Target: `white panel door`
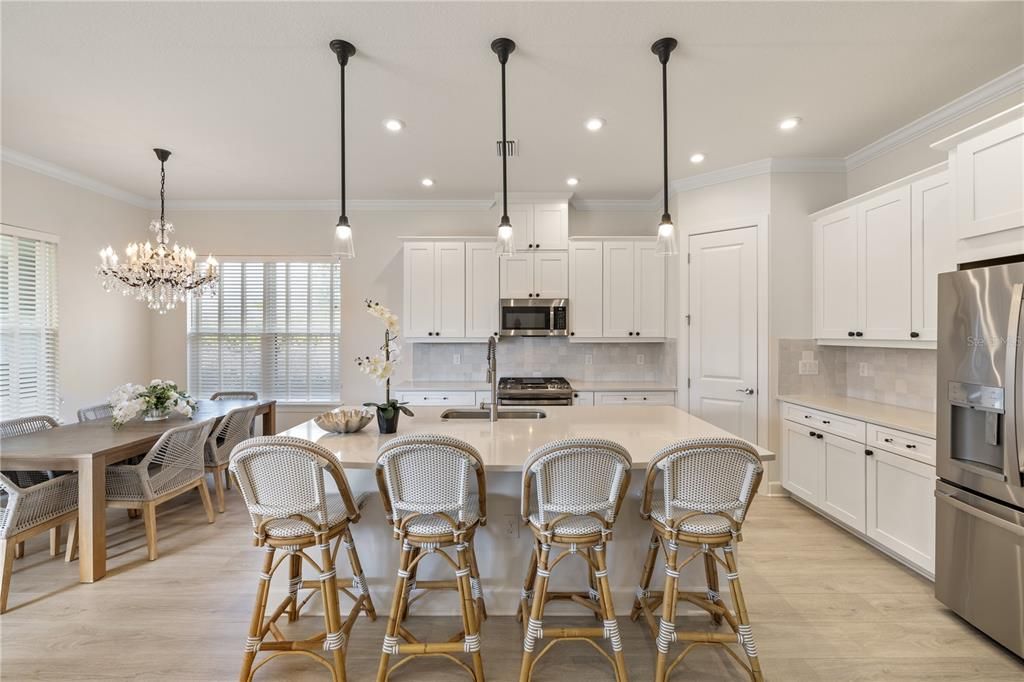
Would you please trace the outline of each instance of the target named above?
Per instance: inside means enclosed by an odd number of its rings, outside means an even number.
[[[865,531],[865,489],[866,464],[863,444],[825,433],[821,439],[825,445],[821,473],[819,506],[827,513],[846,525],[861,532]]]
[[[629,241],[604,242],[603,250],[603,337],[632,337],[635,330],[635,304],[634,243]]]
[[[910,186],[905,186],[866,201],[858,206],[859,255],[862,265],[860,308],[861,326],[856,330],[863,332],[864,339],[892,340],[910,340],[911,304],[911,253]]]
[[[513,237],[515,249],[522,252],[532,251],[532,245],[534,237],[534,219],[533,206],[529,204],[509,204],[508,213],[513,229]],[[500,218],[501,206],[499,201],[498,212]]]
[[[635,287],[636,335],[646,338],[665,337],[665,257],[657,254],[654,242],[636,242],[634,249],[636,283]]]
[[[813,229],[814,255],[815,337],[823,339],[849,338],[858,328],[859,308],[858,294],[861,271],[858,260],[858,235],[855,210],[851,208],[828,216],[816,222]]]
[[[823,440],[817,439],[810,428],[783,421],[783,475],[783,487],[792,494],[816,506],[819,502],[820,470],[825,448]]]
[[[499,257],[500,291],[501,298],[530,298],[534,291],[534,254],[521,251],[517,251],[516,255]]]
[[[1017,119],[958,145],[955,156],[957,203],[957,228],[960,239],[1002,231],[1024,225],[1024,120]],[[1019,253],[1019,249],[1008,248],[1007,255]]]
[[[533,208],[533,249],[548,250],[566,250],[568,246],[568,203],[553,203],[551,204],[536,204]]]
[[[486,337],[498,332],[498,302],[499,296],[498,259],[493,241],[466,242],[466,338]]]
[[[435,317],[434,336],[445,338],[465,338],[466,303],[465,292],[466,280],[465,242],[435,242]]]
[[[403,287],[404,291],[403,300],[404,334],[409,338],[433,336],[435,322],[435,278],[434,271],[435,265],[434,244],[429,242],[406,242],[403,249],[404,277]]]
[[[955,238],[953,218],[952,189],[947,171],[911,184],[911,233],[912,310],[911,337],[934,342],[937,338],[937,274],[956,270]]]
[[[570,335],[576,337],[602,337],[603,294],[602,277],[603,250],[601,241],[572,241],[569,250],[569,293]]]
[[[561,252],[541,252],[533,254],[534,264],[533,270],[534,278],[534,296],[541,298],[568,298],[568,254],[565,250]]]
[[[689,240],[689,285],[690,409],[693,414],[751,442],[757,441],[757,270],[756,227],[691,236]]]
[[[935,468],[926,464],[881,450],[875,450],[867,459],[867,501],[866,532],[868,536],[903,557],[915,563],[930,573],[934,573],[935,529]]]

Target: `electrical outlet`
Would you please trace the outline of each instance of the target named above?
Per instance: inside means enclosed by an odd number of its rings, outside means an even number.
[[[798,364],[798,371],[799,375],[818,375],[819,371],[819,362],[812,360],[801,360]]]
[[[639,365],[644,365],[645,361],[645,356],[642,354],[637,354],[636,357],[636,364]]]
[[[506,535],[511,538],[519,538],[520,532],[520,526],[519,517],[515,514],[505,514],[503,517],[503,530]]]
[[[588,353],[584,355],[584,361],[586,366],[590,366],[593,365],[593,355]]]
[[[859,362],[859,376],[864,377],[868,377],[873,376],[873,372],[872,368],[870,364],[865,362]]]
[[[453,355],[453,359],[452,361],[453,365],[461,365],[461,354],[457,353]]]

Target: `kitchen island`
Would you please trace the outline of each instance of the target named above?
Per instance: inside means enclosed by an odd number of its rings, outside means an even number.
[[[543,406],[544,419],[504,419],[497,421],[441,418],[447,407],[418,407],[414,418],[402,416],[398,434],[437,433],[453,436],[474,445],[483,459],[487,476],[488,524],[477,533],[476,545],[489,614],[509,615],[515,612],[531,549],[532,534],[521,525],[519,510],[522,465],[535,449],[554,440],[584,437],[605,438],[621,444],[630,452],[633,462],[632,480],[609,546],[609,572],[618,614],[629,612],[651,529],[639,516],[644,470],[652,455],[666,445],[682,439],[732,435],[727,432],[672,406],[563,407]],[[354,533],[377,608],[387,608],[397,567],[398,547],[385,520],[373,473],[378,447],[394,436],[379,434],[373,423],[358,433],[341,435],[323,431],[310,420],[280,434],[314,441],[337,455],[343,464],[355,494],[371,493]],[[577,564],[565,562],[552,574],[553,590],[586,586],[582,560]],[[455,615],[459,611],[455,593],[432,595],[418,604],[414,612]],[[704,569],[683,571],[681,588],[701,585]],[[446,577],[439,561],[425,563],[421,578]],[[775,459],[772,452],[757,448],[764,461]]]

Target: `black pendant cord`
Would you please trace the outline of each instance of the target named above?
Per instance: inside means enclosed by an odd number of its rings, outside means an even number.
[[[503,210],[502,223],[508,223],[507,198],[507,151],[506,128],[506,55],[505,59],[501,59],[501,105],[502,127],[502,173],[503,203]]]
[[[165,224],[165,168],[164,161],[161,159],[161,177],[160,200],[161,213],[160,216],[160,224],[162,228]]]
[[[344,221],[347,220],[346,207],[346,161],[345,108],[345,66],[343,63],[340,67],[340,112],[339,116],[340,142],[340,190],[341,212],[340,219]]]
[[[663,106],[663,186],[664,208],[664,215],[669,215],[668,197],[669,199],[668,174],[668,120],[667,97],[667,58],[662,63],[662,84]]]

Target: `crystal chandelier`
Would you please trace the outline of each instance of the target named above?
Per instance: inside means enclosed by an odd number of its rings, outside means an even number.
[[[109,245],[100,251],[101,265],[96,269],[106,291],[118,291],[125,295],[134,295],[137,300],[146,302],[149,308],[164,314],[192,294],[200,295],[212,290],[218,276],[218,263],[211,253],[203,269],[197,268],[195,250],[169,243],[169,235],[174,232],[173,225],[165,220],[165,175],[164,164],[172,153],[160,148],[154,150],[161,164],[160,218],[152,221],[150,228],[156,235],[156,246],[149,241],[129,244],[125,251],[125,262],[120,262],[117,254]]]

